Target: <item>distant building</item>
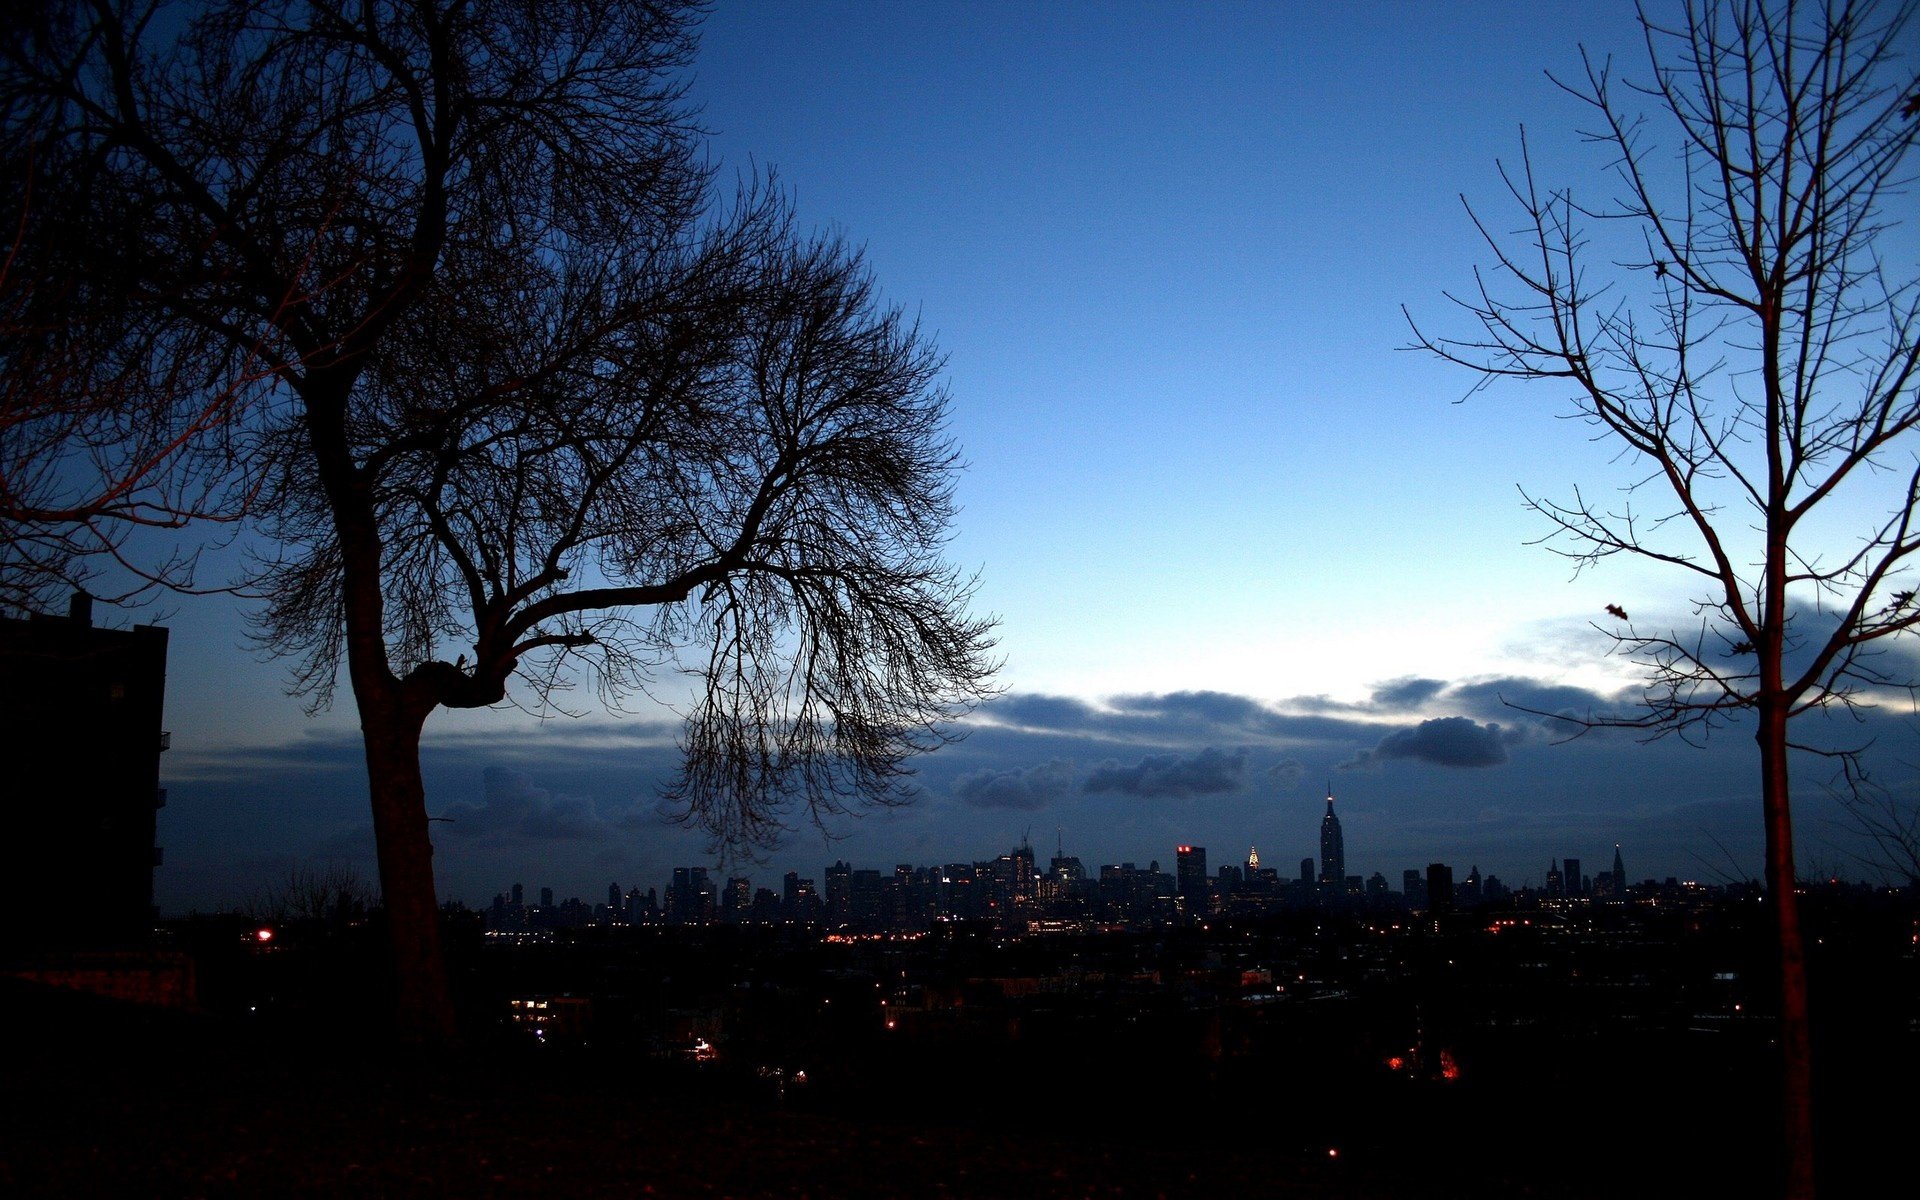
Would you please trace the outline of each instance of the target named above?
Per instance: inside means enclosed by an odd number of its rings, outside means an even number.
[[[825,868],[825,916],[829,926],[838,927],[847,925],[851,918],[852,867],[842,859]]]
[[[4,799],[10,891],[34,905],[34,919],[0,922],[0,947],[16,949],[75,949],[132,945],[148,937],[153,923],[153,872],[162,860],[156,841],[156,811],[165,801],[159,782],[159,759],[168,742],[162,728],[168,630],[150,625],[118,630],[93,627],[90,598],[76,594],[66,617],[0,618],[0,751],[9,775]]]
[[[1454,891],[1452,871],[1448,865],[1441,863],[1433,863],[1428,866],[1426,874],[1427,908],[1435,915],[1451,912],[1454,907]]]
[[[849,898],[847,923],[854,931],[866,933],[877,932],[884,928],[885,906],[883,902],[883,880],[879,870],[863,868],[852,870],[849,880]]]
[[[1427,900],[1426,885],[1425,878],[1419,870],[1410,868],[1403,871],[1403,896],[1408,907],[1416,909],[1425,909]]]
[[[698,924],[712,921],[716,912],[716,894],[707,869],[703,867],[678,867],[673,869],[672,882],[667,893],[665,918],[670,924]]]
[[[1323,895],[1330,900],[1339,900],[1346,892],[1346,881],[1343,832],[1333,806],[1334,798],[1329,788],[1326,798],[1326,811],[1320,826],[1320,880]]]
[[[1203,919],[1210,914],[1210,894],[1205,847],[1179,844],[1176,848],[1176,880],[1177,892],[1187,918],[1195,920]]]
[[[815,924],[821,919],[823,906],[813,879],[800,877],[797,873],[789,871],[784,877],[780,908],[782,919],[803,924]]]

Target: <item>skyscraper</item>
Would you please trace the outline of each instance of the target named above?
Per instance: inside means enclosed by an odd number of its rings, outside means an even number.
[[[1427,904],[1429,912],[1436,915],[1451,912],[1454,906],[1454,891],[1451,867],[1441,863],[1430,863],[1427,869]]]
[[[1209,915],[1210,907],[1205,847],[1178,845],[1176,849],[1176,879],[1178,892],[1189,919],[1200,919]]]
[[[1320,879],[1324,890],[1336,895],[1343,894],[1345,887],[1345,870],[1343,837],[1341,825],[1333,810],[1333,796],[1329,787],[1326,799],[1326,812],[1321,823],[1320,834]]]
[[[1624,899],[1627,893],[1626,874],[1621,856],[1620,845],[1616,843],[1611,873],[1613,881],[1613,894],[1616,899]]]

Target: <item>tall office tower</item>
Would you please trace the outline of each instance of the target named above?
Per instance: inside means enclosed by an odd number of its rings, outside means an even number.
[[[841,926],[847,924],[851,917],[852,867],[842,859],[825,869],[825,898],[827,923],[831,926]]]
[[[745,918],[751,906],[752,894],[751,879],[746,876],[735,876],[729,878],[721,895],[721,914],[724,920],[737,923]]]
[[[1314,860],[1310,857],[1301,859],[1299,876],[1300,882],[1304,887],[1311,887],[1315,876],[1314,867]]]
[[[1033,900],[1037,893],[1037,873],[1034,854],[1028,839],[1023,836],[1022,844],[1010,853],[1010,896],[1017,903],[1024,904]]]
[[[1176,876],[1177,892],[1190,919],[1201,919],[1209,915],[1210,909],[1205,847],[1178,845],[1176,849]]]
[[[524,907],[524,891],[523,884],[516,882],[511,886],[511,902],[514,907]]]
[[[1260,859],[1258,854],[1257,847],[1251,847],[1245,865],[1245,877],[1249,880],[1257,879],[1260,869]]]
[[[1627,893],[1626,886],[1626,874],[1621,856],[1620,847],[1616,842],[1614,857],[1611,872],[1613,879],[1613,893],[1616,899],[1624,899]]]
[[[550,909],[554,906],[553,892],[551,887],[542,887],[540,890],[540,904],[542,908]]]
[[[782,916],[785,920],[808,924],[816,923],[820,918],[820,899],[813,879],[799,877],[796,872],[788,872],[785,877],[782,904]]]
[[[715,895],[706,867],[680,867],[673,869],[673,880],[668,894],[667,915],[669,921],[682,924],[708,922],[715,916]]]
[[[607,906],[609,910],[609,915],[617,919],[622,915],[622,892],[616,881],[609,884]]]
[[[1409,907],[1423,909],[1426,905],[1426,887],[1424,877],[1418,869],[1404,869],[1403,874],[1403,895]]]
[[[854,870],[849,878],[848,924],[854,930],[865,933],[879,932],[883,928],[885,911],[883,896],[883,879],[878,869],[864,868]]]
[[[1577,858],[1565,858],[1563,862],[1563,886],[1565,894],[1570,898],[1584,895],[1583,879],[1581,871],[1581,860]]]
[[[1344,846],[1341,825],[1333,810],[1333,796],[1329,787],[1326,799],[1327,807],[1320,828],[1320,880],[1337,892],[1344,891],[1345,882]]]
[[[1557,859],[1551,860],[1545,879],[1545,892],[1551,898],[1557,898],[1565,896],[1564,878]]]
[[[1451,868],[1445,864],[1432,862],[1427,869],[1427,896],[1428,910],[1436,915],[1452,911],[1453,907],[1454,893]]]

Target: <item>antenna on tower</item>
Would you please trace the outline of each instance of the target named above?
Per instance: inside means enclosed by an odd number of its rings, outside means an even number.
[[[1063,839],[1063,827],[1056,827],[1056,835],[1057,839],[1056,850],[1056,857],[1064,858]]]

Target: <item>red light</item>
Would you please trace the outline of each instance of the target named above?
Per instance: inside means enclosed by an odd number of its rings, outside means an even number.
[[[256,929],[254,936],[254,941],[261,943],[265,943],[271,941],[274,935],[273,931],[269,928],[263,928]]]

